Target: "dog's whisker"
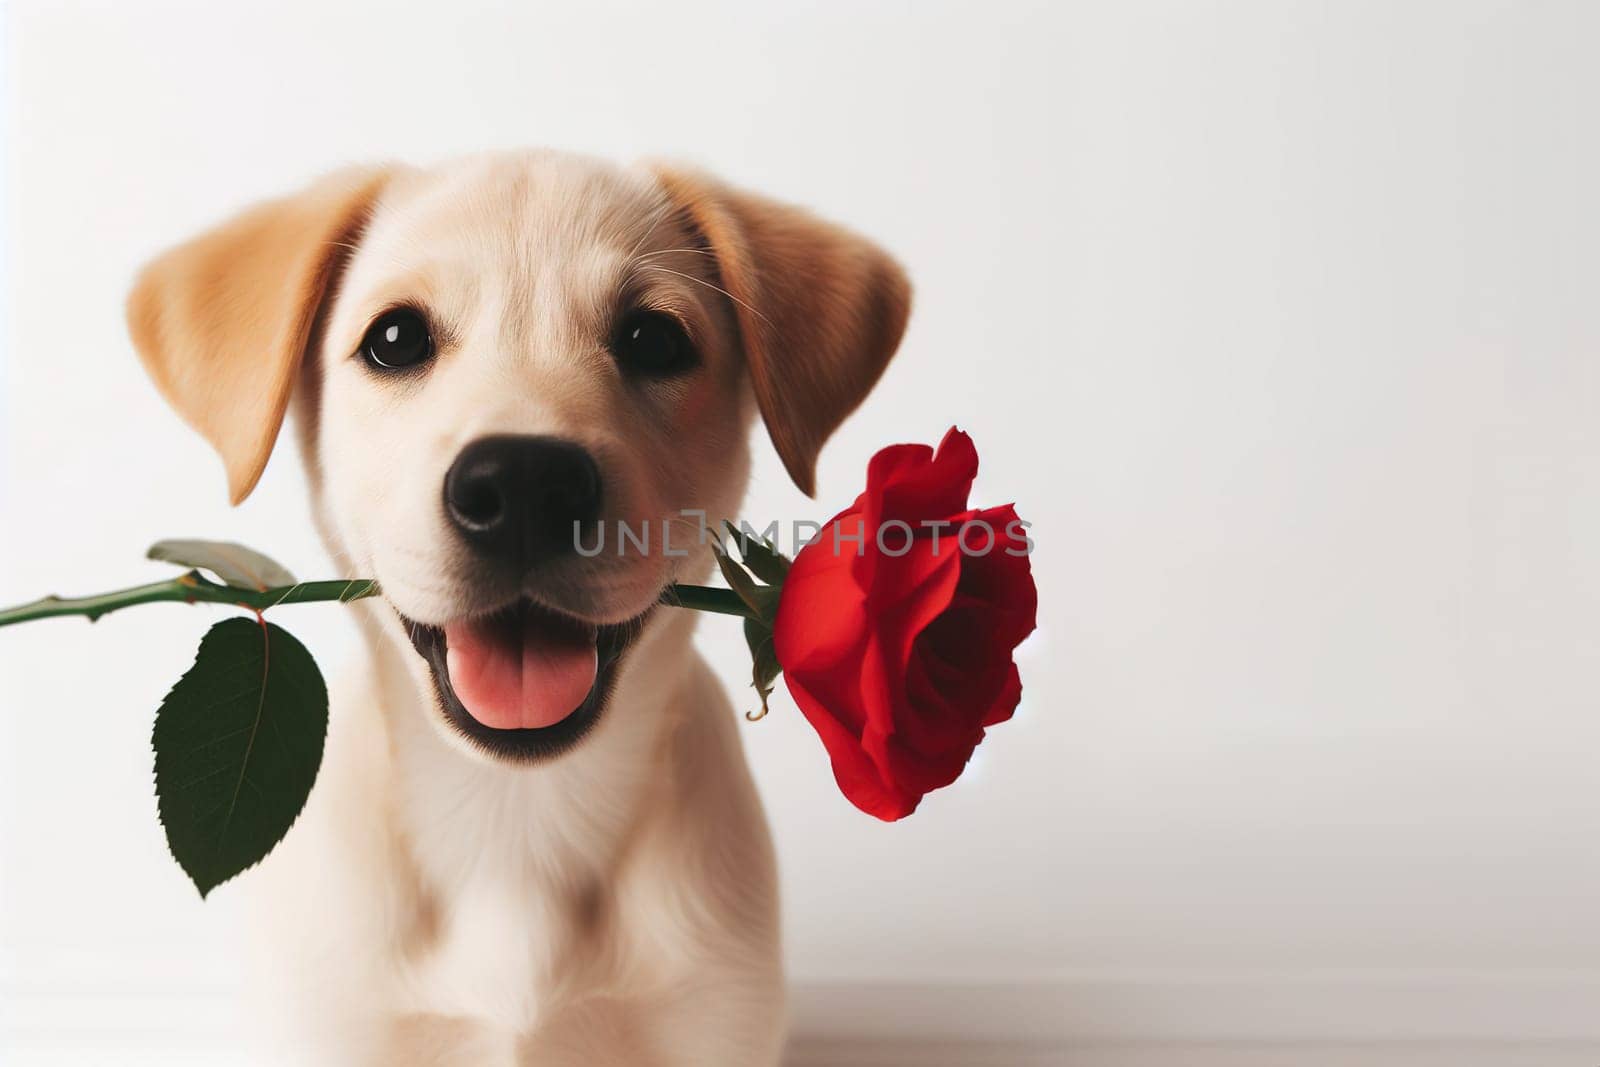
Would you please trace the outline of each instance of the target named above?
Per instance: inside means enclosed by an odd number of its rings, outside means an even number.
[[[662,222],[668,217],[680,210],[679,205],[669,199],[658,209],[646,231],[630,250],[625,261],[631,266],[640,249],[645,245]]]
[[[633,262],[637,262],[659,256],[680,253],[687,253],[700,255],[715,259],[715,253],[705,249],[682,247],[677,248],[663,249],[642,253],[634,257]]]
[[[653,271],[673,275],[706,287],[720,293],[769,324],[773,325],[771,319],[758,309],[719,286],[688,274],[652,264],[645,264],[634,269],[641,271]]]

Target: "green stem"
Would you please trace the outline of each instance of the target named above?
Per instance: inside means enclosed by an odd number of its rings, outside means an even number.
[[[690,609],[743,617],[753,617],[753,612],[733,589],[680,584],[674,584],[664,591],[661,598],[663,604]]]
[[[176,578],[99,595],[77,598],[49,597],[0,611],[0,626],[56,616],[81,615],[93,621],[110,612],[140,604],[160,602],[211,603],[233,605],[260,612],[280,604],[325,601],[350,601],[376,595],[380,591],[376,582],[362,579],[317,581],[264,590],[243,589],[211,581],[194,570]]]
[[[135,605],[160,602],[209,603],[232,605],[259,612],[284,604],[330,601],[348,602],[380,594],[378,583],[365,579],[317,581],[264,590],[243,589],[211,581],[194,570],[173,579],[87,597],[67,598],[52,596],[0,611],[0,626],[59,616],[84,616],[92,622],[111,612]],[[661,595],[662,604],[747,618],[752,613],[734,590],[691,585],[672,585]]]

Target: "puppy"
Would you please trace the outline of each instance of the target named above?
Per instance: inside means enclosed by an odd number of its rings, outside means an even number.
[[[669,167],[628,168],[542,151],[475,158],[427,170],[393,166],[336,173],[294,196],[258,206],[154,260],[138,278],[127,308],[133,343],[164,397],[220,453],[235,504],[254,488],[291,404],[320,531],[342,574],[377,578],[385,595],[351,606],[366,640],[366,660],[335,685],[321,781],[278,853],[249,881],[275,917],[262,922],[299,1005],[294,1014],[322,1061],[343,1064],[617,1064],[751,1067],[779,1061],[785,1017],[774,856],[728,700],[690,643],[695,614],[657,604],[669,582],[707,580],[714,564],[695,516],[734,517],[747,478],[749,429],[758,411],[786,470],[810,494],[818,449],[874,384],[898,345],[910,307],[906,276],[880,248],[799,210]]]

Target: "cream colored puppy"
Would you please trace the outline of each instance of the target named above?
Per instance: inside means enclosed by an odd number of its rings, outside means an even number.
[[[367,661],[335,688],[322,780],[279,852],[250,881],[281,920],[268,929],[324,1060],[342,1064],[775,1064],[784,1038],[784,999],[773,852],[727,699],[691,645],[692,613],[655,606],[669,581],[706,579],[713,561],[686,509],[732,517],[747,481],[747,433],[757,410],[795,482],[810,493],[817,449],[876,381],[900,340],[910,301],[903,272],[876,246],[801,211],[669,169],[624,169],[555,153],[475,158],[428,171],[394,167],[338,173],[295,196],[259,206],[155,260],[139,278],[128,305],[132,338],[164,396],[221,452],[235,503],[252,491],[292,402],[321,533],[344,574],[377,577],[386,595],[354,607],[369,645]],[[618,542],[618,521],[652,532],[649,550]]]

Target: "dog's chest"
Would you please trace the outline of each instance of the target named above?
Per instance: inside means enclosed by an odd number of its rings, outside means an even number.
[[[550,1010],[560,982],[568,984],[573,976],[574,929],[569,907],[532,887],[498,879],[484,879],[459,885],[440,920],[433,944],[416,959],[411,970],[419,1011],[481,1018],[513,1030],[531,1030]]]
[[[419,1011],[480,1018],[519,1032],[536,1028],[566,997],[580,996],[598,978],[599,941],[593,895],[584,888],[597,883],[591,859],[533,813],[552,810],[549,797],[529,797],[521,787],[487,803],[474,804],[476,818],[427,820],[418,828],[424,846],[417,857],[433,914],[410,960],[411,988]],[[596,831],[583,840],[604,840],[604,835]]]

